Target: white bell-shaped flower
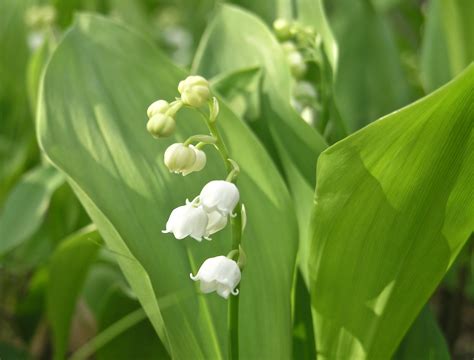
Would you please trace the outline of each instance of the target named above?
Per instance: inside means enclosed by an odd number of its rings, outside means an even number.
[[[228,220],[228,216],[224,215],[217,211],[213,211],[209,213],[208,214],[208,224],[206,230],[206,237],[208,237],[213,234],[216,233],[224,228],[227,224]]]
[[[235,184],[222,180],[214,180],[205,185],[202,190],[199,197],[203,207],[208,213],[215,210],[226,216],[232,213],[239,200],[239,191]]]
[[[181,99],[183,103],[193,107],[199,107],[205,104],[210,98],[211,94],[208,81],[204,78],[200,76],[189,76],[184,80],[180,81],[178,85],[178,90],[181,95]]]
[[[199,149],[192,145],[189,145],[189,149],[190,147],[195,153],[195,160],[193,164],[188,168],[182,170],[182,175],[185,176],[193,172],[196,172],[201,170],[205,167],[207,160],[207,158],[205,152]]]
[[[204,293],[209,293],[216,291],[218,295],[226,299],[228,298],[230,294],[236,295],[240,292],[236,288],[241,279],[241,271],[238,265],[235,261],[224,256],[218,256],[205,260],[201,266],[196,276],[190,275],[191,279],[195,281],[200,281],[200,290]]]
[[[187,201],[186,205],[178,207],[172,211],[166,225],[166,230],[162,231],[164,233],[173,233],[176,239],[182,239],[189,236],[199,241],[207,235],[208,215],[201,207]]]
[[[175,143],[167,148],[164,154],[164,162],[170,172],[181,173],[188,170],[192,168],[195,163],[196,159],[196,153],[191,146],[187,146],[182,143]]]

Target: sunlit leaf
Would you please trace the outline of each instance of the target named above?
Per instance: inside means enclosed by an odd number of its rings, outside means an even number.
[[[178,129],[174,138],[160,141],[153,139],[145,129],[147,105],[158,98],[171,99],[178,95],[177,84],[187,74],[174,66],[144,38],[113,22],[98,17],[82,15],[57,49],[50,62],[44,78],[40,107],[39,134],[41,145],[54,164],[66,173],[71,184],[97,226],[107,245],[115,254],[124,273],[171,356],[176,359],[225,358],[227,351],[226,313],[227,303],[216,295],[201,295],[189,277],[206,257],[227,254],[230,248],[229,228],[218,234],[209,242],[199,243],[191,239],[179,241],[161,232],[172,209],[197,194],[208,180],[225,177],[224,167],[210,147],[205,171],[184,177],[171,174],[162,163],[164,150],[173,142],[193,134],[207,132],[197,113],[185,109],[177,115]],[[240,353],[243,358],[263,358],[286,357],[291,353],[290,293],[297,241],[296,225],[288,192],[281,178],[264,149],[241,120],[234,115],[222,104],[219,122],[233,158],[241,167],[238,185],[250,219],[242,243],[247,255],[247,265],[243,274],[240,297]]]
[[[474,65],[456,80],[429,96],[380,120],[329,148],[319,157],[312,235],[312,250],[310,267],[312,304],[318,353],[327,358],[386,358],[390,357],[410,325],[440,281],[474,228]]]

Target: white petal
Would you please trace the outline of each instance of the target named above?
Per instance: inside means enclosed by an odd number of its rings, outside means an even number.
[[[211,292],[216,291],[218,285],[216,281],[207,282],[203,281],[201,281],[200,284],[200,288],[201,292],[206,294]]]
[[[205,167],[207,159],[206,157],[206,153],[192,145],[188,146],[193,150],[194,150],[196,156],[193,165],[186,169],[182,172],[182,175],[185,176],[193,172],[196,172],[201,170]]]
[[[219,180],[214,180],[205,185],[201,192],[200,197],[202,205],[208,213],[216,209],[226,215],[232,212],[239,200],[239,192],[237,187],[232,183],[227,181]]]
[[[229,299],[228,298],[232,290],[227,287],[227,286],[219,284],[217,287],[217,291],[216,289],[217,294],[225,299]]]
[[[221,213],[217,211],[213,211],[209,213],[208,214],[208,223],[206,231],[207,236],[211,235],[221,230],[227,225],[228,217],[221,214]]]
[[[216,280],[218,276],[219,264],[223,261],[225,261],[226,257],[224,256],[216,256],[218,257],[214,257],[206,259],[200,268],[197,275],[201,281],[207,282],[211,282]]]
[[[200,241],[205,234],[208,221],[207,213],[201,207],[195,207],[192,203],[188,203],[185,205],[177,208],[173,210],[166,225],[166,232],[172,232],[177,239],[182,239],[188,236],[190,236]]]

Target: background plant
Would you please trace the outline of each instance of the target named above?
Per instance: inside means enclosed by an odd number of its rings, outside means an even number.
[[[182,125],[170,140],[156,141],[146,132],[146,107],[156,99],[174,99],[177,83],[191,73],[208,78],[219,101],[222,136],[240,167],[239,188],[250,220],[242,244],[249,260],[241,286],[239,325],[240,358],[403,358],[445,358],[472,354],[472,248],[468,241],[473,231],[473,87],[471,1],[333,1],[323,4],[318,1],[269,2],[237,1],[231,4],[202,1],[173,2],[112,0],[36,1],[3,0],[0,4],[0,52],[0,98],[0,179],[0,306],[0,357],[89,358],[227,358],[227,304],[220,297],[199,295],[187,275],[210,255],[226,254],[231,246],[228,227],[215,235],[210,243],[168,241],[161,233],[170,211],[191,194],[197,194],[209,179],[222,177],[226,170],[217,153],[208,152],[206,174],[196,172],[177,180],[161,162],[167,146],[208,130],[190,109],[182,109],[175,120]],[[292,74],[286,41],[291,41],[304,62],[305,70]],[[285,39],[272,24],[283,18],[291,30]]]

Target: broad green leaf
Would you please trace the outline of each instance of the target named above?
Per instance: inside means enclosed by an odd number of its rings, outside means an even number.
[[[102,345],[95,354],[98,360],[138,359],[169,359],[167,352],[156,336],[152,327],[138,301],[132,298],[119,287],[115,287],[109,291],[108,295],[98,319],[98,330],[102,338],[102,344],[95,345]]]
[[[48,209],[50,199],[55,190],[65,181],[63,175],[51,166],[38,166],[24,175],[9,195],[0,214],[0,256],[19,245],[30,237],[39,228]]]
[[[336,102],[343,118],[351,132],[360,128],[380,117],[408,103],[411,98],[409,86],[402,68],[399,55],[390,29],[384,18],[376,12],[370,1],[337,0],[330,2],[334,10],[330,14],[330,20],[339,48],[339,61],[337,71],[335,87]]]
[[[310,267],[312,303],[318,354],[326,358],[387,358],[391,356],[405,333],[444,275],[474,228],[474,65],[456,79],[438,91],[411,105],[391,114],[327,149],[319,158],[317,181],[312,227],[312,245]]]
[[[25,241],[11,251],[2,259],[2,263],[12,272],[19,273],[23,273],[34,270],[37,266],[46,263],[59,242],[78,229],[87,225],[91,222],[69,186],[63,179],[63,182],[50,198],[49,205],[38,229]],[[56,169],[58,176],[62,175]]]
[[[429,2],[427,14],[426,27],[424,33],[421,56],[421,75],[425,88],[430,91],[444,84],[458,74],[474,60],[474,46],[473,42],[474,32],[474,24],[472,20],[472,15],[474,12],[474,2],[467,0],[433,0]]]
[[[293,309],[293,359],[298,360],[308,359],[308,360],[316,358],[316,348],[314,340],[314,333],[312,320],[310,295],[304,279],[301,273],[297,270],[294,288]]]
[[[90,266],[95,259],[97,252],[100,248],[97,243],[100,239],[95,226],[91,225],[66,238],[55,251],[50,259],[46,301],[47,315],[52,330],[54,354],[54,359],[63,359],[68,349],[71,322],[78,296],[80,292]]]
[[[410,329],[406,334],[396,353],[395,352],[394,360],[409,360],[413,359],[422,360],[448,360],[451,358],[449,352],[446,342],[440,330],[432,313],[426,306],[420,313],[418,317],[412,325]]]
[[[98,254],[95,262],[92,267],[91,267],[84,284],[81,296],[82,296],[88,309],[94,314],[95,318],[98,318],[103,308],[109,299],[109,293],[112,288],[120,287],[125,288],[130,292],[131,292],[119,267],[115,260],[115,256],[104,246]]]
[[[67,174],[69,180],[111,250],[117,254],[117,261],[171,356],[176,359],[227,358],[226,314],[228,303],[215,294],[201,295],[189,277],[205,258],[227,253],[230,248],[230,229],[217,233],[211,242],[199,243],[191,239],[177,241],[170,235],[161,233],[172,209],[198,194],[205,182],[225,176],[224,168],[216,153],[209,149],[207,166],[204,171],[184,177],[171,174],[162,163],[164,150],[173,142],[182,141],[189,135],[207,132],[197,113],[185,109],[177,115],[178,128],[175,137],[160,141],[153,139],[145,129],[147,106],[156,99],[172,99],[178,95],[176,84],[188,74],[174,66],[144,38],[114,22],[90,15],[80,15],[52,57],[43,80],[39,122],[39,136],[42,147],[54,164]],[[297,242],[297,231],[291,201],[285,185],[264,149],[241,120],[232,114],[223,103],[218,121],[233,158],[238,162],[242,170],[238,184],[249,218],[242,244],[247,254],[247,264],[241,283],[240,304],[240,353],[243,358],[262,358],[289,357],[291,352],[291,323],[290,294]]]
[[[303,121],[290,105],[291,76],[281,47],[267,27],[258,18],[247,12],[232,6],[221,6],[218,12],[204,34],[193,65],[193,72],[209,77],[233,72],[251,67],[259,67],[262,72],[262,78],[260,99],[261,115],[251,126],[282,168],[294,200],[300,234],[300,255],[303,259],[302,263],[307,264],[305,258],[309,252],[309,245],[307,233],[315,181],[315,160],[326,145],[324,139],[310,126]],[[239,56],[235,55],[235,48],[239,49]],[[302,271],[306,277],[306,268]]]

